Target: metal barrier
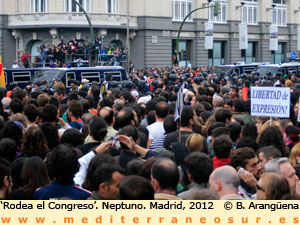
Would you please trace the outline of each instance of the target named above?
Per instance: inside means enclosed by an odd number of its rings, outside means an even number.
[[[65,66],[70,65],[73,67],[84,67],[91,66],[89,67],[98,66],[121,66],[125,68],[127,64],[126,55],[122,55],[122,59],[121,61],[117,61],[115,55],[111,54],[99,54],[95,55],[87,54],[79,54],[73,53],[75,54],[65,54],[61,61],[53,56],[41,56],[43,55],[35,56],[31,56],[31,58],[29,61],[29,67],[35,68],[42,67],[50,67],[51,65],[58,66]],[[20,62],[22,62],[21,59]]]

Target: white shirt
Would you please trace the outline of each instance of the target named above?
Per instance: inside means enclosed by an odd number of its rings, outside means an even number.
[[[13,63],[12,68],[20,68],[18,64],[14,64]]]
[[[163,135],[164,135],[165,131],[164,129],[163,122],[156,122],[148,126],[147,127],[147,128],[149,132],[149,139],[155,140],[159,138]]]

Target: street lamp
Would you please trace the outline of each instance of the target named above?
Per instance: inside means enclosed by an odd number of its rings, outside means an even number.
[[[189,13],[188,13],[184,19],[181,24],[177,35],[176,45],[177,61],[179,58],[179,44],[180,34],[183,26],[188,17],[196,11],[201,10],[199,9],[204,9],[212,7],[214,7],[214,16],[218,16],[220,12],[219,13],[220,7],[220,5],[219,0],[214,3],[214,6],[210,6],[210,4],[212,0],[208,0],[209,5],[207,6],[202,7],[198,8],[197,8],[193,10]]]
[[[75,0],[71,0],[76,4],[77,4],[80,9],[82,10],[85,15],[86,18],[89,24],[90,34],[91,38],[90,36],[90,42],[92,45],[95,44],[94,35],[93,27],[91,23],[90,19],[87,13],[80,3]]]

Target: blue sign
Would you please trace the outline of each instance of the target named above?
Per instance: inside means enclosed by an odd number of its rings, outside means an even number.
[[[291,52],[291,60],[296,60],[296,52]]]

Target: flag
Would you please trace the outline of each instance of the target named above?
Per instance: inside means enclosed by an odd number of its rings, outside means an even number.
[[[3,65],[4,64],[0,63],[0,87],[2,87],[6,88],[6,83],[4,71]]]
[[[248,97],[248,92],[249,88],[245,87],[243,87],[242,90],[242,97],[244,101],[247,101]]]
[[[183,104],[183,99],[184,91],[185,83],[183,83],[180,89],[177,94],[176,108],[174,109],[176,109],[175,114],[175,121],[180,118],[182,110],[183,110],[184,102]]]

